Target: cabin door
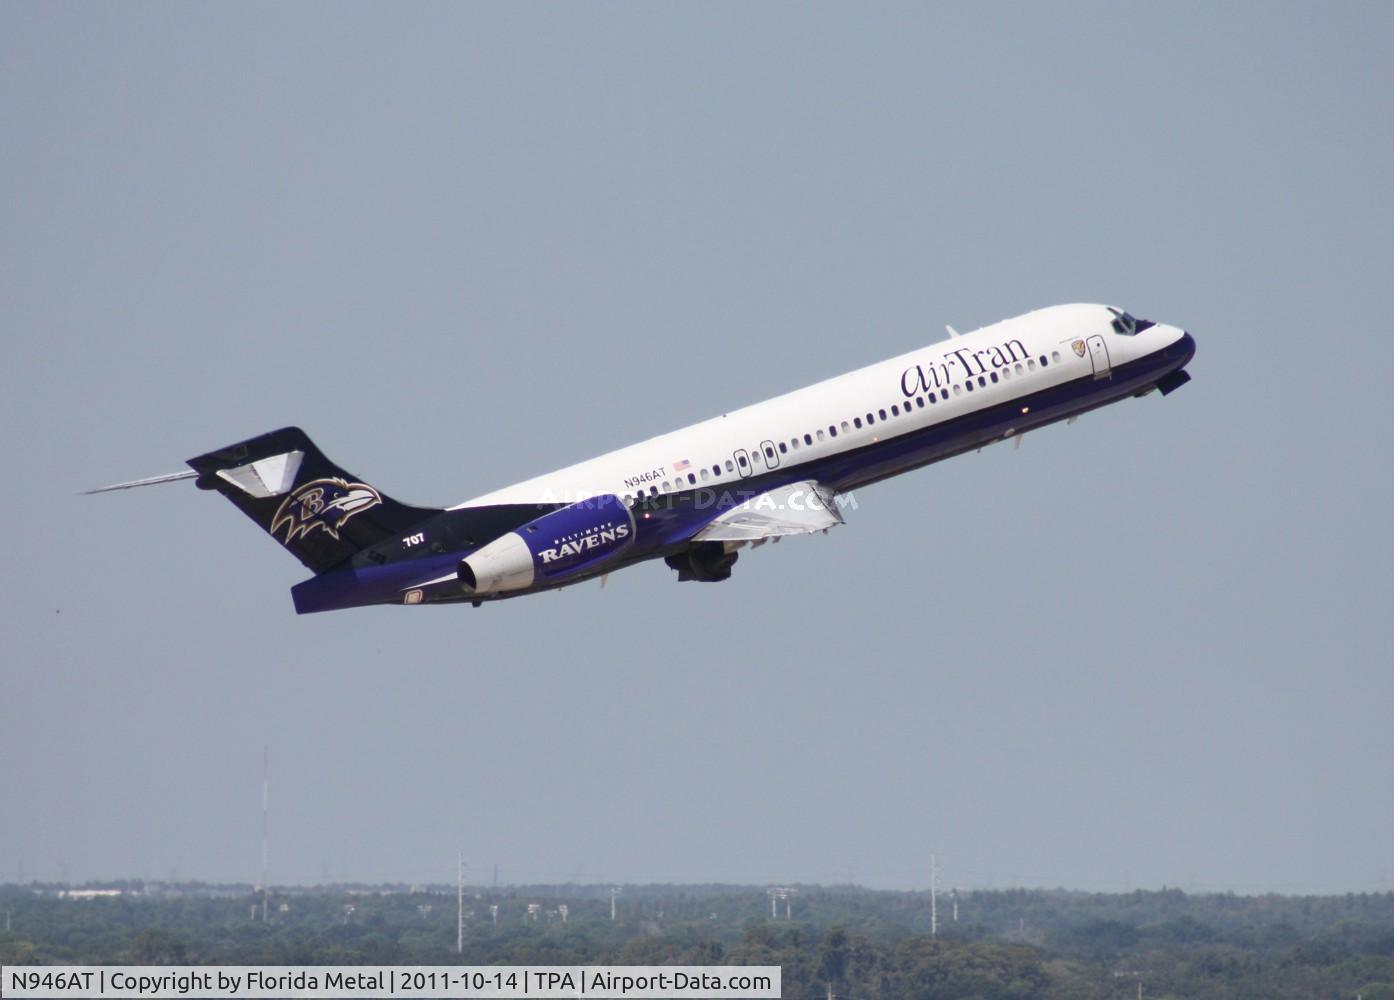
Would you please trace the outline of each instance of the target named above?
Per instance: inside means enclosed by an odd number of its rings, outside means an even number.
[[[1088,338],[1087,343],[1092,366],[1095,380],[1111,377],[1111,365],[1106,344],[1102,335],[1095,335]]]

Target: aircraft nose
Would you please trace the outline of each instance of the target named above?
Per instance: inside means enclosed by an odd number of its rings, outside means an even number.
[[[1194,356],[1196,348],[1196,342],[1190,333],[1183,331],[1181,338],[1173,346],[1182,367],[1188,364]]]

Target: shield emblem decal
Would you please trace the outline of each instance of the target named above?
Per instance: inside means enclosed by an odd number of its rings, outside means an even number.
[[[1072,344],[1072,348],[1078,357],[1084,358],[1086,351],[1086,343],[1082,340],[1075,340]]]

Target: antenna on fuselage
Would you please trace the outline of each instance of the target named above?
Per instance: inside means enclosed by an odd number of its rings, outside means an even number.
[[[945,328],[948,333],[951,337],[958,337],[963,336],[951,325],[946,324]]]

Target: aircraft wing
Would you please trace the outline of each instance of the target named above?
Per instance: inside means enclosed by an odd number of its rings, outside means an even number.
[[[844,523],[831,490],[811,480],[807,480],[775,488],[751,498],[717,517],[693,537],[693,541],[716,541],[732,543],[750,542],[757,543],[790,535],[814,533]]]

